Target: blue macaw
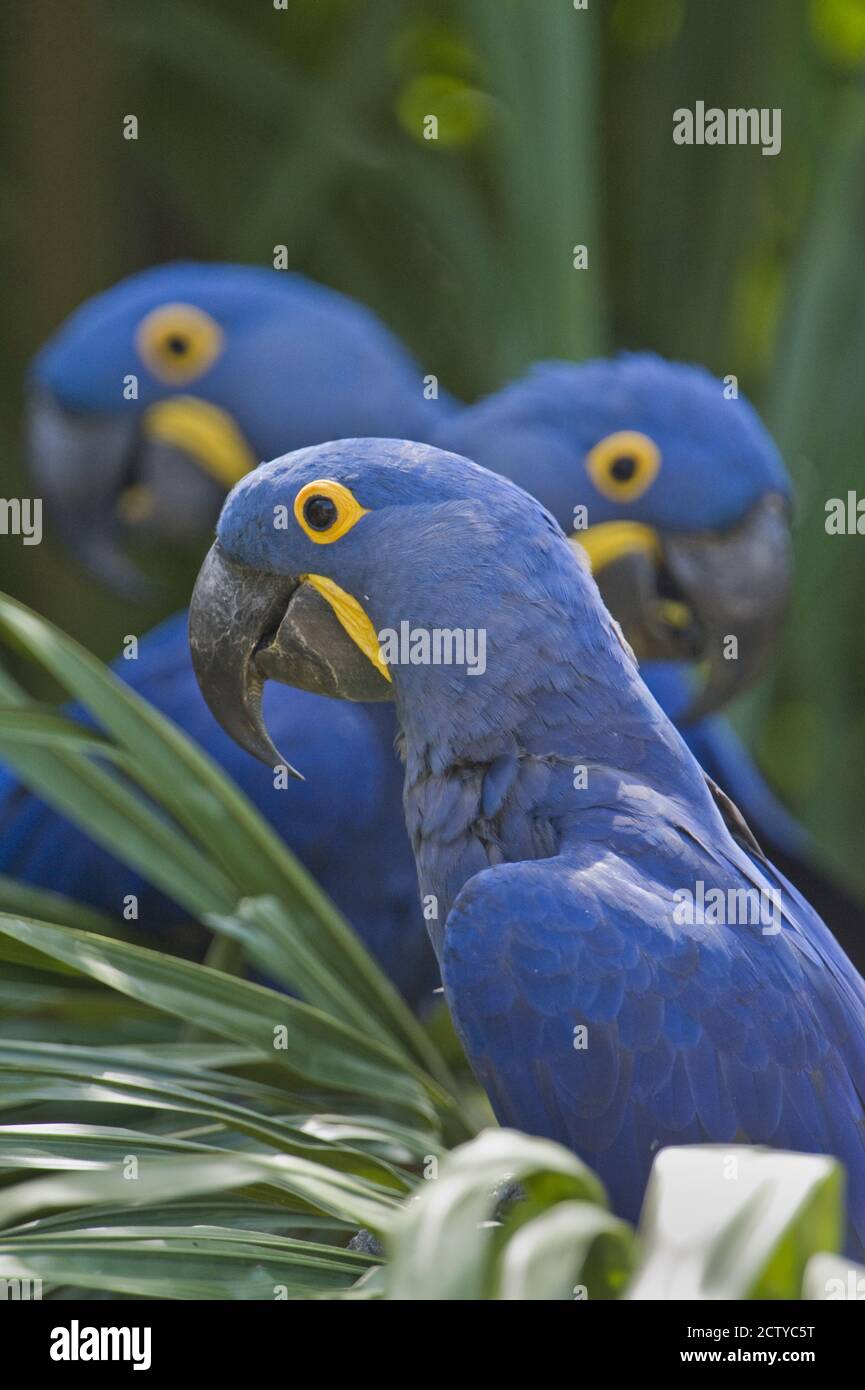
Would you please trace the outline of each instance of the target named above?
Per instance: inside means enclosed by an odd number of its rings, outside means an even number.
[[[413,431],[426,438],[434,420],[455,406],[431,377],[429,385],[398,339],[365,307],[298,274],[250,266],[212,263],[174,263],[138,272],[79,307],[33,359],[29,378],[28,449],[31,471],[49,518],[86,566],[116,588],[139,594],[140,577],[125,553],[128,541],[194,545],[197,558],[209,540],[227,490],[248,470],[277,451],[368,430]]]
[[[454,407],[447,398],[431,399],[416,362],[372,314],[352,301],[295,275],[240,266],[190,264],[156,268],[126,280],[80,309],[37,356],[31,372],[30,440],[33,469],[51,521],[96,571],[124,587],[137,580],[122,548],[129,539],[198,543],[202,554],[229,486],[270,452],[360,430],[430,432],[433,418]],[[140,639],[136,660],[118,660],[113,667],[124,680],[201,744],[240,785],[339,906],[407,998],[416,1005],[430,999],[439,977],[419,912],[414,864],[399,810],[401,781],[391,711],[378,705],[346,705],[297,691],[276,690],[271,715],[286,745],[313,756],[316,776],[289,794],[224,736],[200,696],[191,668],[184,611]],[[138,896],[138,924],[144,931],[165,931],[183,922],[188,914],[21,785],[10,771],[0,771],[0,871],[39,887],[54,889],[119,917],[127,894]],[[137,399],[124,399],[129,378],[135,378]]]
[[[780,630],[790,577],[789,520],[792,503],[790,483],[775,443],[748,401],[703,368],[667,361],[650,353],[625,353],[609,361],[540,363],[513,385],[439,421],[431,441],[501,473],[538,497],[569,535],[586,549],[602,594],[640,660],[642,677],[708,774],[734,799],[768,855],[815,905],[857,963],[865,965],[865,911],[854,895],[820,868],[809,835],[775,795],[729,723],[717,711],[758,675]],[[708,678],[695,680],[697,661],[708,665]],[[735,659],[728,659],[731,635],[739,642]]]
[[[190,609],[190,640],[198,679],[214,713],[230,734],[270,765],[279,760],[256,699],[269,678],[350,699],[378,694],[394,701],[405,767],[404,812],[448,1004],[469,1059],[501,1122],[568,1144],[600,1174],[620,1215],[636,1219],[656,1148],[670,1143],[747,1142],[835,1155],[847,1166],[851,1249],[865,1250],[865,984],[818,915],[762,854],[734,806],[709,780],[641,680],[633,657],[581,557],[540,503],[503,478],[446,451],[403,441],[358,439],[307,448],[260,467],[231,491],[197,582]],[[291,519],[288,528],[273,527],[276,506]]]

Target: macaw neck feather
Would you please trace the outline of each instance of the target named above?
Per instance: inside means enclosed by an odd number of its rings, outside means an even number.
[[[632,657],[581,565],[563,558],[553,571],[514,575],[512,584],[499,590],[485,617],[487,658],[485,674],[474,677],[445,668],[417,667],[395,673],[397,712],[406,767],[405,810],[424,896],[433,895],[439,902],[438,927],[431,923],[434,944],[439,945],[444,920],[458,890],[475,873],[494,864],[549,857],[587,838],[602,843],[625,825],[650,825],[661,807],[685,820],[705,814],[718,834],[725,833],[700,771],[679,736],[643,685]]]

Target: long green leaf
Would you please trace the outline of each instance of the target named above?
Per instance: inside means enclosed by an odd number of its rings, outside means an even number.
[[[23,915],[83,930],[132,941],[132,933],[108,916],[63,894],[32,886],[9,876],[0,874],[0,912]]]
[[[15,1226],[43,1212],[99,1205],[145,1206],[257,1185],[301,1199],[314,1210],[375,1230],[382,1229],[397,1208],[396,1202],[377,1187],[352,1175],[329,1170],[318,1164],[289,1155],[270,1156],[258,1154],[212,1155],[195,1154],[153,1160],[141,1168],[138,1178],[132,1183],[115,1167],[94,1172],[75,1172],[23,1182],[0,1190],[0,1229]]]
[[[448,1109],[447,1096],[418,1070],[410,1070],[396,1051],[304,1004],[259,985],[231,978],[207,967],[177,960],[148,950],[69,929],[20,919],[0,918],[0,935],[34,952],[99,981],[113,989],[190,1022],[210,1032],[254,1047],[263,1056],[283,1067],[296,1084],[358,1094],[387,1102],[427,1122],[432,1119],[434,1102]]]
[[[196,1150],[248,1148],[238,1137],[256,1142],[255,1148],[287,1153],[319,1161],[337,1170],[355,1173],[396,1192],[408,1190],[408,1180],[391,1161],[385,1161],[372,1152],[369,1143],[363,1150],[347,1142],[349,1127],[296,1124],[285,1118],[260,1116],[250,1109],[224,1101],[206,1101],[175,1088],[136,1086],[121,1076],[101,1082],[43,1081],[27,1073],[19,1074],[17,1096],[14,1078],[0,1073],[0,1108],[46,1101],[149,1108],[158,1111],[160,1118],[184,1116],[210,1120],[210,1127],[195,1132],[211,1141],[191,1144]],[[81,1149],[98,1143],[100,1136],[115,1162],[136,1151],[127,1147],[120,1156],[112,1150],[116,1133],[90,1125],[0,1125],[0,1167],[37,1166],[56,1167],[75,1166]],[[124,1131],[130,1145],[136,1131]],[[408,1163],[416,1158],[409,1152]]]
[[[51,1285],[66,1284],[144,1298],[195,1300],[266,1300],[307,1299],[336,1294],[351,1287],[369,1265],[367,1256],[285,1237],[203,1226],[131,1228],[110,1231],[84,1229],[48,1236],[23,1236],[0,1242],[0,1270],[4,1277],[37,1278]]]
[[[294,1234],[331,1236],[348,1241],[356,1229],[355,1223],[331,1216],[293,1209],[283,1202],[270,1202],[247,1195],[241,1189],[230,1193],[136,1208],[135,1219],[138,1226],[178,1226],[209,1225],[280,1234]],[[47,1234],[80,1229],[82,1221],[82,1210],[73,1208],[69,1211],[43,1217],[6,1229],[3,1236]],[[129,1210],[127,1205],[111,1206],[89,1205],[86,1210],[87,1220],[92,1228],[126,1227],[129,1223]]]

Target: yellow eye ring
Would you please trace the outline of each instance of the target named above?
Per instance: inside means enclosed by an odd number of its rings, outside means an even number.
[[[598,491],[608,498],[618,502],[633,501],[643,495],[654,480],[660,468],[661,454],[655,442],[648,436],[638,431],[622,430],[605,437],[592,448],[586,459],[587,470]]]
[[[191,304],[173,303],[158,307],[145,316],[136,330],[135,344],[142,361],[159,380],[171,385],[183,385],[199,377],[212,365],[223,349],[223,333],[216,321],[206,312]]]
[[[305,485],[297,494],[294,504],[294,516],[307,536],[316,544],[330,544],[344,536],[369,509],[363,508],[348,488],[334,480],[316,480]]]

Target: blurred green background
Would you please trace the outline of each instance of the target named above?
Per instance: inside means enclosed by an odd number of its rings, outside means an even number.
[[[774,676],[737,714],[771,777],[834,858],[865,884],[861,796],[865,766],[865,633],[860,619],[865,539],[825,535],[824,504],[859,483],[865,415],[865,0],[590,0],[585,12],[568,0],[283,0],[185,2],[181,0],[32,0],[2,9],[2,344],[0,423],[5,493],[20,494],[22,379],[30,353],[77,303],[138,267],[182,256],[272,263],[274,245],[285,244],[292,266],[370,303],[449,389],[467,398],[497,387],[536,358],[647,347],[736,375],[775,431],[799,489],[796,595]],[[111,657],[124,633],[144,630],[160,613],[132,611],[74,572],[53,545],[28,549],[11,540],[0,544],[0,585],[58,621],[102,655]],[[782,108],[784,144],[775,159],[749,147],[678,147],[672,141],[672,111],[696,103]],[[439,115],[439,141],[422,139],[423,116]],[[572,268],[574,245],[589,246],[589,269]],[[123,117],[138,117],[138,141],[123,139]],[[185,580],[177,573],[167,587],[179,604]]]

